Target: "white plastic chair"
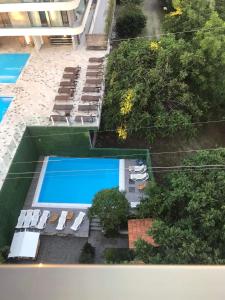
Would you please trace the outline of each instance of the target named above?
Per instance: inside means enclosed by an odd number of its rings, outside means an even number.
[[[32,220],[33,214],[33,210],[30,209],[28,210],[27,211],[23,225],[23,227],[21,227],[26,229],[29,228]]]
[[[36,227],[36,226],[38,223],[41,212],[40,209],[35,209],[33,213],[32,219],[31,222],[30,227]]]
[[[72,226],[71,225],[71,229],[74,231],[77,231],[83,221],[86,214],[83,212],[79,212],[79,213]]]
[[[149,179],[149,175],[146,173],[137,174],[139,173],[135,174],[137,173],[133,174],[130,174],[130,179],[134,181],[147,181]]]
[[[142,173],[146,172],[147,168],[147,166],[146,165],[142,165],[140,166],[129,166],[129,172],[138,173]]]
[[[56,230],[60,230],[60,231],[64,229],[65,227],[66,220],[68,212],[69,211],[62,211],[60,217],[58,221],[58,226],[57,224]]]
[[[20,214],[18,218],[17,224],[15,228],[17,229],[21,229],[23,226],[25,219],[27,211],[28,210],[22,210],[21,209]]]
[[[50,215],[50,211],[46,210],[44,210],[36,227],[37,229],[41,229],[40,230],[45,228],[46,226],[47,221]]]

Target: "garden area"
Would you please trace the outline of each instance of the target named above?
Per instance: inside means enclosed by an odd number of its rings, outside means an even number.
[[[139,206],[137,217],[154,219],[154,225],[149,232],[159,247],[154,247],[141,240],[136,243],[135,259],[152,264],[170,263],[189,264],[223,264],[225,260],[224,252],[225,238],[223,234],[225,226],[224,219],[225,154],[224,147],[225,120],[224,115],[225,111],[224,100],[225,74],[221,71],[225,66],[224,48],[225,44],[224,32],[225,32],[224,4],[218,0],[213,5],[203,0],[191,1],[178,0],[172,2],[172,9],[165,14],[161,29],[163,34],[160,39],[134,39],[123,41],[109,54],[106,78],[106,92],[103,110],[101,130],[98,134],[97,146],[101,147],[150,148],[155,182],[147,187],[146,192],[147,197]]]

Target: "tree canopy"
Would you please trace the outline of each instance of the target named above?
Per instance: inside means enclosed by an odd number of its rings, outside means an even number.
[[[124,194],[118,191],[118,189],[107,189],[101,191],[97,193],[93,201],[93,204],[89,211],[89,216],[94,217],[92,216],[97,216],[100,220],[102,226],[105,231],[107,235],[113,234],[118,232],[119,225],[126,221],[129,213],[129,204]]]
[[[119,9],[119,13],[116,22],[116,32],[118,37],[121,38],[128,38],[132,37],[132,38],[137,36],[141,33],[144,28],[146,24],[146,18],[142,11],[142,9],[136,5],[129,4],[123,6]]]
[[[106,93],[103,114],[103,122],[105,129],[116,129],[119,137],[125,140],[131,133],[138,132],[152,140],[156,137],[171,135],[178,131],[190,135],[196,130],[191,123],[211,118],[209,116],[223,114],[225,109],[224,96],[225,73],[220,71],[225,68],[225,56],[224,52],[225,46],[225,22],[218,16],[217,12],[206,3],[205,10],[201,8],[201,0],[195,1],[180,1],[183,6],[185,2],[188,9],[182,11],[182,19],[177,29],[182,30],[186,28],[184,24],[192,24],[189,28],[193,28],[192,18],[203,15],[199,30],[192,32],[189,37],[171,34],[162,37],[158,40],[135,39],[121,43],[118,48],[112,51],[108,59],[106,79]],[[167,17],[172,19],[171,27],[181,17],[177,15]],[[150,130],[141,130],[142,127],[150,127]],[[192,16],[192,9],[195,16]]]
[[[150,217],[154,219],[153,227],[149,232],[159,246],[155,248],[140,239],[136,245],[136,251],[137,257],[143,260],[147,263],[173,263],[190,264],[194,263],[207,264],[224,264],[225,262],[225,200],[225,172],[224,167],[218,168],[191,168],[174,172],[167,176],[165,186],[155,184],[149,186],[146,192],[149,197],[142,201],[139,210],[140,217]],[[220,165],[225,165],[225,149],[218,151],[203,151],[184,161],[184,165],[189,166]]]

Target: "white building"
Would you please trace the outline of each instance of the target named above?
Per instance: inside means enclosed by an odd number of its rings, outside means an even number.
[[[25,45],[28,44],[32,44],[39,49],[41,45],[46,43],[57,44],[72,44],[74,45],[79,44],[79,39],[82,33],[84,32],[86,23],[87,22],[93,0],[0,0],[0,37],[5,36],[18,37],[20,42]]]

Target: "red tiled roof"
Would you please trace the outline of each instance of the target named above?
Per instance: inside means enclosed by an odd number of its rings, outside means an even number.
[[[129,244],[129,248],[135,248],[135,244],[134,246],[135,241],[139,239],[140,238],[144,240],[148,243],[154,246],[156,246],[156,245],[152,237],[147,234],[148,230],[152,227],[153,220],[151,219],[131,219],[133,220],[128,220],[128,232]]]

